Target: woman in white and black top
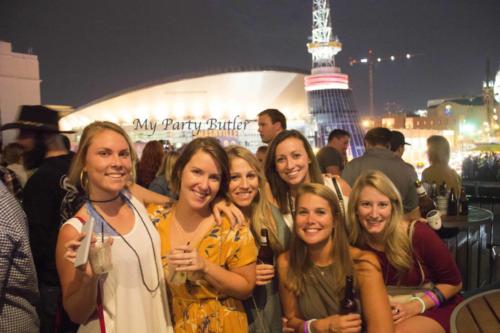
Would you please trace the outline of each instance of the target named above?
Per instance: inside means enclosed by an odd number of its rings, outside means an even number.
[[[127,187],[133,180],[133,168],[136,158],[130,139],[121,127],[109,122],[95,122],[86,127],[83,132],[79,149],[74,159],[69,176],[71,183],[82,186],[87,196],[85,205],[60,228],[56,251],[56,262],[61,284],[63,305],[72,320],[80,324],[79,332],[101,332],[104,325],[106,332],[173,332],[168,307],[160,255],[160,239],[141,201],[133,196]],[[82,227],[92,217],[95,221],[94,232],[108,235],[108,239],[104,241],[111,245],[111,258],[112,266],[106,273],[97,274],[88,262],[78,268],[73,267],[76,252],[83,237]]]

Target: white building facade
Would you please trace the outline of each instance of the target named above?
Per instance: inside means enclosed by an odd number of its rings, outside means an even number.
[[[38,58],[36,55],[13,52],[11,43],[0,40],[0,125],[14,121],[17,116],[20,105],[33,105],[41,103],[39,65]],[[4,145],[15,140],[17,134],[15,130],[1,131],[0,136]]]

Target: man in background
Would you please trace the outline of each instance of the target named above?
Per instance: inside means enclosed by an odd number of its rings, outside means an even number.
[[[403,155],[405,151],[405,145],[411,145],[405,141],[405,137],[403,133],[399,131],[393,130],[391,133],[390,148],[393,153],[404,162],[410,171],[413,175],[414,179],[414,183],[417,179],[418,181],[418,176],[416,172],[415,168],[412,164],[405,162],[402,158]]]
[[[259,146],[256,152],[256,157],[260,164],[263,169],[264,167],[267,154],[268,146],[264,145],[263,146]]]
[[[390,150],[391,130],[385,128],[380,127],[370,129],[366,134],[364,139],[365,147],[365,153],[360,157],[354,159],[348,162],[341,175],[349,184],[352,187],[358,177],[363,171],[372,169],[380,171],[386,175],[394,184],[398,190],[402,198],[405,217],[409,221],[420,217],[420,212],[418,206],[418,197],[415,186],[415,178],[404,161],[398,157]]]
[[[26,216],[19,203],[7,189],[4,183],[0,180],[0,246],[1,250],[0,263],[0,332],[7,333],[28,332],[32,333],[39,332],[39,322],[36,310],[39,294],[35,268],[30,247]]]
[[[341,129],[335,129],[330,132],[327,145],[321,148],[318,152],[316,156],[321,169],[322,173],[329,173],[335,175],[340,175],[347,161],[347,149],[349,145],[350,137],[350,133]]]
[[[286,129],[286,117],[279,110],[275,109],[266,109],[258,114],[258,131],[261,137],[262,142],[268,144],[272,141],[277,134]]]
[[[65,146],[61,133],[72,133],[60,131],[58,126],[59,118],[58,112],[41,105],[25,105],[21,107],[18,119],[14,122],[3,125],[0,130],[19,129],[17,141],[25,150],[23,161],[27,170],[33,171],[24,188],[23,207],[28,220],[30,240],[35,266],[37,271],[40,294],[40,300],[37,309],[40,320],[40,332],[54,332],[59,301],[61,293],[59,280],[55,264],[55,248],[59,228],[61,224],[60,211],[61,202],[67,191],[62,187],[71,162],[71,156]],[[72,327],[71,323],[63,318],[61,325],[63,331]]]

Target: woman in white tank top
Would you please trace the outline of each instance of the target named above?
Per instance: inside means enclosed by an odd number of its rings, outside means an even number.
[[[84,189],[87,195],[86,203],[78,212],[75,217],[69,220],[61,227],[56,250],[56,262],[61,284],[63,306],[73,321],[80,324],[79,332],[173,332],[168,307],[161,263],[159,236],[149,218],[142,203],[132,196],[126,188],[133,178],[133,166],[136,160],[136,156],[129,138],[122,128],[110,122],[95,122],[86,127],[83,132],[79,150],[74,159],[69,175],[70,181]],[[95,221],[93,232],[101,234],[98,241],[94,235],[91,246],[94,250],[101,239],[111,247],[111,265],[104,274],[96,274],[89,261],[75,269],[74,261],[83,236],[81,232],[83,225],[91,219]]]

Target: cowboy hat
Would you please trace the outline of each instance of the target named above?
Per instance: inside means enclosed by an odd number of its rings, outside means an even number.
[[[0,131],[11,129],[24,129],[38,131],[60,133],[76,133],[73,131],[60,131],[58,123],[59,119],[59,116],[57,111],[51,109],[41,105],[23,105],[20,110],[18,118],[16,121],[6,124],[0,127]]]

